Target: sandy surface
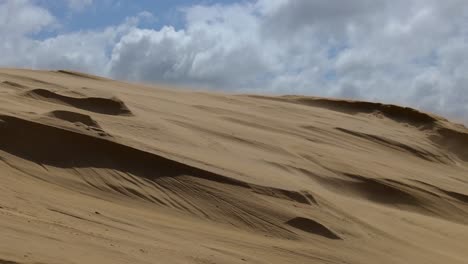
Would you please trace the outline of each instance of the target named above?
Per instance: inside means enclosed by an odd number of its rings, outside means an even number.
[[[76,73],[2,69],[0,73],[0,263],[207,263],[454,263],[468,263],[468,129],[439,117],[407,108],[371,103],[333,100],[305,97],[272,97],[192,92],[124,83]]]

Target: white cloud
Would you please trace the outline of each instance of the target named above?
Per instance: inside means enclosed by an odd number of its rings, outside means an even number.
[[[148,18],[147,13],[125,21],[122,25],[98,31],[68,33],[41,41],[34,40],[27,35],[51,26],[55,20],[49,13],[25,0],[9,1],[0,7],[0,19],[5,19],[1,12],[8,12],[12,17],[30,10],[24,21],[20,23],[13,19],[0,24],[0,32],[18,32],[2,38],[1,53],[16,54],[0,59],[1,65],[58,68],[73,68],[123,79],[210,87],[216,89],[262,92],[311,94],[326,96],[340,96],[405,104],[468,120],[468,52],[468,3],[464,0],[412,0],[408,1],[360,0],[352,1],[330,0],[261,0],[227,5],[193,6],[183,10],[186,20],[185,28],[177,30],[170,25],[157,29],[143,29],[138,26],[138,20]]]
[[[36,33],[42,30],[47,26],[49,26],[55,22],[55,18],[45,9],[34,5],[31,5],[29,1],[25,0],[7,0],[3,1],[0,1],[0,37],[5,39],[10,38],[23,36],[27,34]]]

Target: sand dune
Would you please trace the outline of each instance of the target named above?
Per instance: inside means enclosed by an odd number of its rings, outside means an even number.
[[[122,101],[117,98],[104,98],[90,97],[78,98],[62,95],[52,91],[44,89],[33,89],[26,92],[25,95],[26,96],[36,99],[52,102],[59,104],[71,106],[77,108],[88,111],[93,112],[112,115],[130,115],[131,113],[129,109],[125,105]]]
[[[60,110],[57,110],[47,113],[47,117],[48,116],[59,119],[69,122],[74,123],[79,123],[92,127],[96,128],[100,128],[100,126],[97,121],[93,120],[91,116],[84,114],[75,112]]]
[[[58,72],[2,69],[0,75],[0,263],[290,263],[466,263],[468,234],[468,129],[436,115],[395,105],[310,97],[288,96],[276,97],[194,92],[124,83],[77,72],[63,71]]]

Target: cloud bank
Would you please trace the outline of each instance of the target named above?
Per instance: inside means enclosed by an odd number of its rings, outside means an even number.
[[[125,80],[195,86],[221,90],[262,93],[301,94],[342,97],[402,104],[442,114],[468,122],[468,3],[464,0],[356,0],[352,1],[330,0],[267,0],[249,1],[226,5],[193,5],[181,10],[185,19],[184,27],[177,29],[170,25],[157,28],[142,28],[138,22],[149,17],[148,13],[137,14],[117,25],[98,30],[58,33],[44,39],[35,38],[35,34],[53,30],[61,23],[45,7],[28,0],[0,0],[0,65],[7,66],[56,69],[63,68],[79,70]],[[93,2],[89,1],[69,1],[72,8],[80,10]]]

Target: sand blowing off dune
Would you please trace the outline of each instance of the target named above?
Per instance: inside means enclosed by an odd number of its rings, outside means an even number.
[[[70,71],[39,71],[4,69],[0,72],[0,263],[278,263],[382,263],[468,263],[468,129],[435,115],[395,105],[298,96],[276,97],[193,92],[125,83]]]

